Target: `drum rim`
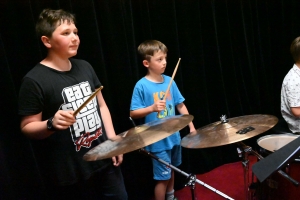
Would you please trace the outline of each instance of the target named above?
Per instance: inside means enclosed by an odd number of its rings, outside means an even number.
[[[300,136],[300,135],[296,135],[291,133],[288,133],[284,134],[272,134],[261,137],[257,139],[257,145],[259,142],[260,141],[264,139],[277,136],[277,137],[290,136],[295,137],[296,138]]]

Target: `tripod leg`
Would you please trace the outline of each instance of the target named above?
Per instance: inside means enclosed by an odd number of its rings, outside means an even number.
[[[195,200],[195,192],[194,188],[195,190],[196,175],[190,174],[188,177],[188,183],[184,185],[186,186],[189,186],[190,188],[191,193],[192,197],[192,200]]]

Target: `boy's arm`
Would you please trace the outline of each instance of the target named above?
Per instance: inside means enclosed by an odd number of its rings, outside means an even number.
[[[98,103],[100,108],[102,120],[103,120],[103,124],[105,128],[106,133],[108,138],[110,139],[116,136],[112,121],[111,115],[109,110],[104,99],[102,94],[100,90],[97,95]],[[121,154],[115,157],[112,157],[112,159],[114,166],[118,166],[122,163],[123,159],[123,154]]]
[[[300,107],[291,107],[290,109],[292,113],[294,116],[299,118],[300,116]]]
[[[22,117],[20,127],[23,134],[30,138],[35,139],[44,139],[48,137],[54,133],[55,131],[48,130],[47,127],[47,120],[43,121],[42,120],[42,112],[39,113],[34,115],[31,115]],[[55,113],[55,114],[52,121],[53,123],[53,127],[57,130],[62,130],[66,129],[71,125],[75,123],[76,121],[75,117],[73,115],[73,111],[66,111],[60,110]]]
[[[153,104],[147,107],[135,110],[131,110],[130,113],[130,117],[134,119],[141,118],[142,118],[153,112],[159,112],[165,109],[166,101],[164,100],[161,100],[157,101]]]
[[[97,96],[99,107],[100,107],[101,115],[107,136],[110,139],[116,136],[112,121],[111,115],[109,110],[104,99],[102,93],[100,92],[102,91],[98,92]]]
[[[176,107],[179,113],[182,114],[189,114],[188,110],[184,103],[179,103],[181,104],[176,105]],[[197,130],[195,128],[193,122],[190,122],[188,125],[190,129],[190,132],[193,132]]]

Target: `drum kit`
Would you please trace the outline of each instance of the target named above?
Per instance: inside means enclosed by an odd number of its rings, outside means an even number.
[[[260,160],[264,158],[251,148],[243,143],[242,141],[253,137],[265,132],[273,127],[278,121],[277,117],[270,115],[258,115],[249,115],[232,118],[227,119],[224,115],[220,117],[220,121],[211,124],[198,129],[182,138],[181,146],[192,149],[214,147],[236,143],[238,147],[238,152],[242,158],[242,162],[244,170],[244,187],[246,199],[253,199],[254,193],[250,189],[253,183],[249,184],[249,163],[248,154],[254,154]],[[193,115],[175,115],[177,116],[168,117],[155,121],[134,127],[104,142],[90,150],[84,155],[83,160],[90,161],[99,160],[115,156],[137,150],[166,165],[188,178],[188,183],[185,185],[190,187],[192,194],[192,199],[195,199],[194,189],[196,183],[200,184],[218,194],[226,199],[232,199],[232,198],[201,181],[197,179],[195,175],[186,173],[166,162],[156,157],[142,148],[163,139],[187,126],[193,119]],[[288,136],[284,135],[275,137],[271,135],[258,138],[258,145],[271,153],[298,137],[296,136]],[[284,172],[278,169],[278,173],[285,177],[296,185],[299,183],[290,177]]]

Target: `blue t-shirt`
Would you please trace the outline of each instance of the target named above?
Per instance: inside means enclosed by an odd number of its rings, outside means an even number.
[[[159,83],[153,82],[144,77],[139,80],[135,85],[132,97],[131,103],[130,110],[136,110],[148,107],[158,100],[162,100],[163,99],[171,79],[171,77],[162,74],[163,82]],[[158,120],[167,116],[174,116],[175,114],[176,105],[182,103],[185,99],[181,94],[175,82],[173,80],[168,95],[166,99],[166,109],[160,112],[159,116],[157,116],[157,112],[149,113],[145,118],[145,123],[153,121]],[[180,145],[180,136],[179,132],[177,132],[164,139],[145,147],[146,150],[152,152],[157,152],[171,149],[175,145]]]

